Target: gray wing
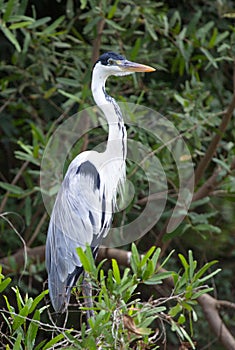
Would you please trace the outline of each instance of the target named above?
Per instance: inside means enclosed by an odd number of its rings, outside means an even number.
[[[111,210],[107,210],[107,205],[105,195],[105,185],[103,180],[95,165],[85,159],[82,155],[75,158],[70,165],[58,194],[56,200],[52,213],[48,231],[46,246],[46,265],[48,273],[48,284],[51,301],[56,312],[62,311],[66,308],[69,301],[71,288],[75,285],[77,279],[82,272],[82,265],[76,251],[77,246],[85,249],[87,243],[91,246],[94,252],[105,234],[106,235],[111,223],[112,218],[112,214]]]

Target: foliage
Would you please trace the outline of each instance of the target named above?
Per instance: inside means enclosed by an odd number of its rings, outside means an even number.
[[[45,290],[34,299],[26,295],[23,299],[18,287],[12,287],[16,298],[17,308],[11,306],[8,298],[4,295],[7,308],[2,313],[7,325],[8,329],[5,335],[7,347],[18,349],[24,348],[31,349],[38,349],[61,348],[69,345],[73,348],[80,349],[95,349],[99,347],[103,349],[129,349],[131,345],[136,349],[158,348],[159,330],[155,327],[162,328],[161,333],[165,333],[164,323],[170,323],[172,332],[177,335],[181,342],[187,340],[194,350],[194,344],[191,338],[193,334],[193,325],[192,320],[197,321],[197,314],[193,307],[198,296],[213,290],[203,283],[217,273],[218,269],[202,278],[210,267],[216,263],[215,261],[208,263],[196,272],[196,263],[193,259],[192,252],[189,252],[189,262],[183,255],[179,255],[184,270],[183,274],[175,272],[162,271],[162,267],[166,264],[173,252],[169,254],[163,262],[159,264],[160,248],[152,247],[142,258],[139,254],[135,244],[132,244],[132,252],[130,264],[130,268],[126,268],[122,273],[115,259],[112,260],[112,267],[108,271],[107,276],[103,267],[105,260],[96,267],[90,247],[84,251],[78,247],[78,253],[85,270],[89,275],[89,279],[96,293],[94,304],[95,317],[89,319],[90,330],[86,330],[86,326],[83,322],[80,332],[75,332],[71,329],[59,329],[54,324],[54,329],[58,334],[51,339],[38,342],[41,325],[49,331],[52,326],[41,322],[41,316],[49,306],[39,306],[49,290]],[[164,279],[170,278],[174,276],[175,286],[174,291],[170,297],[153,300],[143,301],[137,289],[142,284],[155,286],[162,283]],[[190,317],[190,336],[185,329],[187,317],[193,313],[193,318]],[[2,292],[10,281],[7,277],[0,285]],[[82,306],[80,311],[85,312],[89,308]],[[80,303],[79,296],[77,294],[78,303]],[[172,306],[175,301],[176,305]]]
[[[16,349],[16,350],[25,348],[30,349],[42,349],[44,350],[48,349],[62,339],[65,336],[62,334],[52,338],[48,343],[45,339],[35,346],[37,336],[40,331],[39,327],[43,325],[40,321],[41,315],[48,307],[44,305],[40,307],[40,303],[48,292],[48,290],[46,290],[41,293],[34,299],[26,294],[23,299],[18,287],[11,287],[15,295],[17,305],[17,309],[10,304],[8,297],[4,295],[6,306],[6,310],[2,311],[1,313],[8,329],[4,335],[1,331],[1,345],[5,344],[5,349]],[[6,278],[1,274],[1,279],[0,290],[2,294],[11,281],[10,277]],[[48,331],[51,331],[47,324],[43,326],[48,327]]]
[[[234,171],[234,127],[232,121],[228,121],[225,132],[218,132],[225,111],[231,102],[233,94],[234,26],[233,1],[203,2],[195,1],[182,2],[162,1],[115,1],[103,0],[98,3],[92,0],[36,1],[0,0],[0,71],[1,155],[0,159],[1,171],[0,185],[1,191],[1,237],[0,258],[16,253],[22,245],[21,237],[29,248],[45,244],[48,219],[42,200],[39,183],[40,167],[45,148],[54,132],[63,119],[94,104],[90,90],[90,72],[93,64],[100,52],[111,50],[125,54],[128,59],[145,62],[158,68],[156,73],[146,76],[139,75],[110,81],[108,87],[116,99],[145,105],[161,113],[171,121],[186,141],[191,153],[195,171],[205,155],[214,136],[220,135],[221,139],[202,174],[198,179],[195,192],[205,188],[212,175],[216,179],[209,191],[193,202],[181,225],[174,232],[166,233],[165,228],[175,204],[179,186],[178,170],[170,151],[151,135],[146,134],[136,127],[128,128],[128,138],[139,142],[155,153],[166,174],[168,189],[166,208],[161,218],[148,235],[138,241],[138,250],[147,251],[151,245],[160,245],[164,252],[174,248],[183,254],[190,249],[201,267],[209,260],[219,260],[223,269],[219,280],[215,280],[218,297],[234,300],[234,194],[235,190]],[[113,222],[129,223],[142,212],[149,189],[143,171],[128,160],[127,170],[135,191],[133,200],[126,210],[116,215]],[[183,292],[191,299],[192,290],[198,287],[192,279],[196,267],[190,252],[187,263],[180,254],[184,272],[179,280],[175,274],[176,294]],[[30,293],[41,294],[41,282],[46,276],[41,264],[29,261],[26,267],[28,276],[24,279],[25,287]],[[169,316],[190,328],[191,321],[195,316],[194,305],[186,300],[176,302]],[[95,147],[107,138],[105,127],[86,134],[74,147],[73,154]],[[24,323],[16,336],[26,340],[28,323]],[[199,341],[204,345],[209,339],[204,326]],[[118,273],[114,262],[109,278],[118,279]],[[10,259],[13,275],[19,271],[17,265]],[[180,264],[172,255],[169,261],[170,266]],[[22,296],[22,310],[31,298]],[[189,313],[189,322],[183,321],[185,307]],[[138,328],[142,322],[134,312],[134,319]],[[133,273],[139,276],[144,272],[140,266]],[[228,325],[234,326],[235,321],[233,316],[228,319]],[[56,184],[48,194],[53,197],[57,189]],[[153,268],[147,258],[149,272]]]

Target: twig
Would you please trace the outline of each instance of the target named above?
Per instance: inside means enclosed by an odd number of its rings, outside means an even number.
[[[222,138],[225,131],[229,123],[235,108],[235,91],[234,89],[232,99],[229,105],[222,118],[221,123],[218,129],[218,133],[215,135],[210,144],[204,156],[199,163],[195,172],[195,186],[196,186],[202,177],[209,164],[217,149],[219,143]],[[235,60],[234,62],[234,66],[233,83],[235,87]]]
[[[101,18],[97,25],[97,34],[96,38],[95,38],[93,43],[92,58],[92,63],[94,64],[97,60],[99,56],[100,47],[101,43],[102,36],[105,23],[105,18]]]
[[[217,300],[217,306],[220,307],[226,307],[231,309],[235,309],[235,303],[225,300]]]
[[[220,303],[219,301],[212,297],[208,293],[200,296],[197,300],[200,305],[207,320],[212,330],[218,339],[223,345],[227,350],[235,349],[235,340],[223,322],[220,316],[217,308]],[[112,258],[116,259],[118,263],[124,266],[129,266],[131,252],[129,252],[117,249],[100,247],[98,255],[98,259],[109,258],[107,259],[112,259]],[[174,287],[173,278],[168,278],[163,282],[166,284],[172,289]],[[222,304],[225,302],[223,300]]]
[[[218,339],[223,345],[227,350],[235,349],[235,340],[223,322],[219,314],[218,309],[219,305],[231,307],[230,302],[216,300],[216,299],[207,294],[205,294],[196,299],[201,306],[205,316],[212,330]],[[125,266],[130,266],[130,262],[131,252],[117,249],[111,248],[100,247],[97,260],[103,260],[104,258],[111,259],[116,259],[119,264]],[[22,249],[15,254],[11,257],[6,257],[0,260],[0,264],[5,264],[3,272],[12,269],[10,268],[6,269],[6,267],[9,263],[10,259],[14,258],[17,264],[18,269],[19,267],[24,265],[24,255]],[[44,260],[45,245],[33,248],[27,248],[27,252],[28,258],[35,260],[39,259],[40,261]],[[171,290],[174,286],[172,278],[168,278],[163,281]],[[163,269],[158,272],[167,271]]]
[[[4,104],[0,107],[0,113],[2,113],[2,112],[13,99],[15,97],[11,96],[10,96],[8,100],[6,100]]]
[[[221,167],[217,167],[214,171],[213,173],[206,181],[198,190],[193,196],[192,202],[195,201],[199,200],[207,196],[214,190],[217,185],[218,181],[217,181],[219,173],[220,173],[221,169]]]
[[[23,164],[15,176],[11,183],[13,185],[15,185],[18,181],[24,171],[27,167],[29,163],[28,161],[24,162]],[[10,192],[8,191],[7,190],[6,194],[5,194],[0,207],[0,213],[2,213],[6,204],[8,197]]]
[[[23,266],[23,271],[20,278],[20,280],[22,276],[26,269],[27,263],[27,258],[26,249],[27,251],[26,245],[24,240],[21,236],[20,232],[18,232],[18,231],[12,223],[7,217],[10,213],[11,215],[12,213],[13,212],[4,212],[6,213],[1,213],[0,216],[3,220],[5,220],[15,233],[18,237],[22,243],[23,245],[22,253],[24,257],[23,261],[21,266]],[[15,213],[13,213],[14,214],[19,215]]]
[[[220,179],[219,177],[220,171],[221,173],[221,168],[220,166],[216,167],[216,168],[213,173],[198,190],[193,196],[192,202],[203,198],[207,196],[214,191],[214,190],[229,174],[235,167],[235,158],[234,158],[231,163],[229,171],[227,171]]]
[[[220,317],[217,307],[218,305],[218,301],[209,295],[208,294],[204,294],[197,299],[204,313],[205,317],[207,320],[212,330],[217,337],[226,349],[230,350],[235,349],[235,340],[223,322],[223,321]]]
[[[5,275],[14,272],[16,267],[18,273],[22,267],[25,263],[25,257],[27,256],[29,260],[43,262],[45,258],[45,245],[44,245],[33,248],[29,248],[23,249],[18,250],[15,254],[0,259],[0,263],[3,267],[2,272]],[[12,261],[14,262],[14,267],[12,265]]]
[[[39,216],[40,218],[42,214],[45,210],[43,207],[43,205],[39,205],[32,216],[31,219],[30,225],[26,228],[24,234],[24,238],[28,247],[28,241],[29,241],[32,234],[33,228],[35,224],[38,220]]]
[[[30,247],[36,238],[39,233],[41,228],[45,221],[47,217],[47,212],[44,212],[44,213],[37,226],[33,234],[27,243],[27,246]]]

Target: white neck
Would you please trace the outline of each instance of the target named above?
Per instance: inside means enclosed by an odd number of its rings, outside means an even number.
[[[123,161],[125,162],[126,156],[126,131],[121,111],[118,105],[114,99],[106,93],[105,88],[105,83],[109,75],[102,69],[102,65],[99,64],[95,66],[93,71],[92,82],[91,86],[93,97],[97,105],[103,112],[105,116],[109,126],[109,132],[107,145],[106,152],[111,152],[110,154],[116,157],[123,157]]]

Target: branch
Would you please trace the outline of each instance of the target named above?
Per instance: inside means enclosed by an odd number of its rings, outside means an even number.
[[[218,300],[217,303],[218,305],[216,306],[221,307],[226,307],[230,309],[235,309],[235,303],[225,300]]]
[[[92,57],[92,63],[94,64],[97,60],[99,56],[100,47],[101,43],[101,40],[105,23],[105,18],[101,18],[97,25],[97,36],[94,40],[93,44]]]
[[[234,170],[235,166],[235,158],[234,158],[231,164],[230,168],[223,177],[219,177],[220,171],[221,173],[221,168],[220,166],[216,167],[216,168],[213,173],[198,190],[196,193],[194,193],[192,201],[196,201],[203,198],[207,196],[212,192],[213,192],[216,187],[230,174],[230,172]]]
[[[25,258],[24,249],[20,249],[14,254],[10,256],[6,257],[0,259],[0,265],[2,265],[2,273],[5,275],[15,272],[20,272],[21,268],[24,266],[25,262]],[[27,252],[27,259],[33,262],[44,262],[45,258],[45,245],[44,245],[32,248],[26,248]]]
[[[197,185],[204,173],[217,149],[219,143],[222,138],[225,131],[229,123],[235,108],[235,91],[233,91],[233,96],[231,101],[228,107],[226,112],[224,114],[220,124],[218,132],[214,137],[211,142],[204,156],[199,163],[195,172],[195,185]],[[233,81],[235,87],[235,60],[234,62],[234,68]]]
[[[33,234],[30,238],[27,244],[30,247],[33,243],[37,237],[40,232],[42,226],[46,220],[48,215],[46,211],[45,211],[38,224]]]
[[[229,306],[229,304],[231,308],[231,303],[226,301],[219,301],[207,294],[204,294],[197,299],[212,330],[218,339],[223,345],[227,350],[235,349],[235,340],[223,322],[219,314],[218,310],[220,306]],[[105,259],[116,259],[119,265],[121,265],[129,267],[130,265],[131,252],[117,249],[113,248],[106,248],[101,246],[99,250],[97,260],[99,261]],[[15,264],[13,265],[17,267],[18,272],[24,264],[25,258],[23,249],[18,251],[18,252],[11,256],[0,259],[0,264],[3,265],[3,275],[14,271],[10,263],[14,258]],[[33,248],[27,248],[28,259],[34,262],[37,261],[44,262],[45,246],[40,246]],[[168,278],[163,282],[171,289],[174,287],[173,278]],[[163,268],[161,271],[165,271]]]
[[[231,349],[235,349],[235,340],[225,325],[220,317],[218,310],[219,301],[218,301],[209,295],[207,294],[203,294],[205,295],[200,296],[197,300],[200,305],[201,306],[205,316],[212,330],[217,337],[226,349],[231,350]]]
[[[220,307],[220,302],[215,299],[208,294],[204,294],[197,299],[198,302],[202,308],[204,314],[213,332],[227,350],[235,349],[235,340],[221,319],[218,310],[219,305]],[[111,259],[113,258],[117,260],[118,264],[125,266],[129,266],[130,262],[131,252],[129,252],[117,249],[100,247],[98,255],[98,259],[101,260],[105,258]],[[170,288],[174,287],[173,278],[169,278],[164,281]]]
[[[22,165],[21,167],[15,176],[11,183],[13,185],[15,185],[17,183],[25,169],[26,169],[29,163],[29,161],[25,161]],[[7,191],[3,198],[2,202],[0,206],[0,213],[2,213],[6,204],[8,197],[10,193],[11,192]]]

